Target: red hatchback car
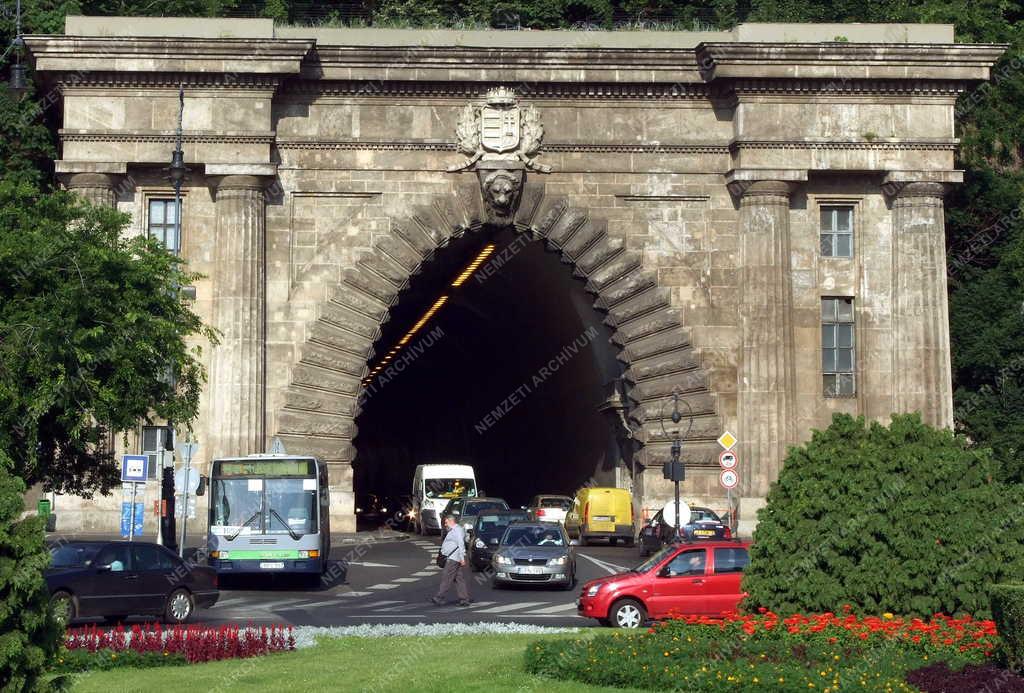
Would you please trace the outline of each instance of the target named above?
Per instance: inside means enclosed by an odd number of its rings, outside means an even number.
[[[637,629],[648,619],[656,620],[676,615],[722,616],[737,610],[739,602],[746,595],[741,590],[741,578],[749,560],[749,541],[703,541],[698,544],[680,543],[669,545],[629,571],[587,582],[583,586],[577,606],[579,615],[596,619],[603,625]]]

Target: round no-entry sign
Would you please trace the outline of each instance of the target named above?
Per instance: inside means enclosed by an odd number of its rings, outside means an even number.
[[[735,452],[731,450],[725,450],[720,453],[719,458],[720,466],[724,469],[732,469],[736,467],[738,463],[738,458]]]
[[[739,480],[739,475],[734,469],[724,469],[720,474],[720,482],[722,486],[727,489],[735,488],[738,484]]]

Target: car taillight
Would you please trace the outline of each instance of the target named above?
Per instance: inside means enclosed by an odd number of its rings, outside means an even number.
[[[729,539],[733,538],[732,537],[731,529],[727,526],[725,527],[724,528],[724,538]]]
[[[589,502],[587,502],[584,507],[584,513],[583,515],[584,519],[589,519]]]
[[[545,510],[542,508],[538,508],[536,512],[536,516],[539,517],[543,517],[545,514]]]
[[[213,581],[212,579],[213,588],[217,589],[219,585],[218,580],[218,574],[215,572],[213,575]]]

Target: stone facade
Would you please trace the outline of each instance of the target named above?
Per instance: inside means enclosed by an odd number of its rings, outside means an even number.
[[[147,200],[170,192],[162,173],[173,147],[179,83],[185,86],[184,155],[192,171],[184,192],[182,254],[203,278],[194,308],[223,334],[219,346],[201,345],[211,378],[194,428],[201,443],[199,467],[218,456],[261,451],[276,434],[291,452],[314,453],[329,461],[335,531],[354,528],[351,463],[360,389],[379,331],[400,291],[436,248],[491,221],[474,174],[449,171],[465,159],[455,135],[461,112],[501,85],[538,113],[545,132],[539,158],[551,173],[528,169],[511,224],[559,251],[606,316],[625,368],[626,414],[637,450],[643,505],[655,508],[672,493],[659,468],[671,449],[658,417],[666,398],[679,391],[696,416],[682,454],[689,465],[684,497],[722,508],[715,439],[726,428],[739,437],[741,526],[749,529],[790,444],[798,443],[840,411],[886,420],[893,411],[920,411],[929,424],[952,426],[952,415],[942,198],[963,175],[954,168],[956,96],[987,77],[1002,48],[954,43],[949,26],[744,25],[732,32],[638,34],[277,29],[264,20],[135,20],[68,18],[67,35],[27,37],[38,76],[60,107],[61,180],[97,204],[115,205],[133,215],[135,234],[146,229]],[[826,397],[822,384],[822,298],[853,298],[856,394]],[[853,208],[853,257],[823,257],[819,248],[819,210],[836,204]],[[61,529],[113,529],[114,501],[59,498],[56,507]]]

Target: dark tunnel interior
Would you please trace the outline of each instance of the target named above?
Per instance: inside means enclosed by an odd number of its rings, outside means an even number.
[[[623,372],[602,313],[593,307],[593,299],[559,254],[513,229],[485,229],[458,239],[436,253],[400,296],[378,341],[370,368],[378,370],[366,380],[355,445],[354,480],[357,503],[368,494],[391,498],[409,493],[417,464],[453,463],[474,465],[479,490],[506,499],[512,508],[527,504],[536,493],[571,494],[590,479],[613,485],[620,452],[616,438],[617,414],[601,410]],[[401,341],[444,296],[448,296],[402,345]],[[476,270],[453,285],[477,260]]]

